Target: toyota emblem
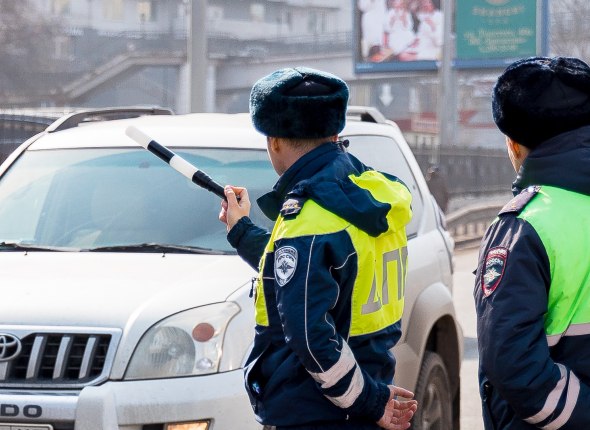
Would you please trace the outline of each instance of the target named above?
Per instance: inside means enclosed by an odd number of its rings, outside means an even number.
[[[0,333],[0,362],[10,361],[17,357],[20,354],[22,347],[21,341],[16,336],[9,334],[4,333]]]

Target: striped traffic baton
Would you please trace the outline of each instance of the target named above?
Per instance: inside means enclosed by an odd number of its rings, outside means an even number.
[[[130,125],[126,130],[126,135],[165,162],[178,172],[189,179],[197,185],[207,190],[224,199],[226,199],[224,192],[224,188],[205,173],[186,160],[163,145],[155,141],[136,127]]]

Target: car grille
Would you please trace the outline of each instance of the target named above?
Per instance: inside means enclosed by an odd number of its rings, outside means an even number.
[[[13,330],[10,334],[15,334],[20,340],[22,347],[20,354],[15,358],[9,361],[0,362],[0,387],[75,388],[98,383],[105,379],[109,374],[115,347],[118,340],[118,334],[112,331],[103,333],[97,332],[90,333],[76,332],[59,333],[53,332],[36,332],[20,335]]]

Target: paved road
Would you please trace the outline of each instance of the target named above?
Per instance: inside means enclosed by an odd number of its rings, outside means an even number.
[[[454,275],[454,300],[458,319],[463,329],[464,339],[464,357],[461,372],[461,430],[483,430],[479,392],[477,385],[477,370],[478,358],[476,334],[476,318],[473,297],[474,276],[472,272],[477,266],[477,248],[456,251],[454,257],[455,270]]]

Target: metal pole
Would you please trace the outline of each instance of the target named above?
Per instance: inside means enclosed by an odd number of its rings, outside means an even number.
[[[190,112],[207,112],[207,86],[208,66],[206,20],[207,4],[207,0],[191,0],[190,25],[190,32],[188,40],[188,53],[190,92]]]
[[[439,121],[439,141],[433,155],[432,163],[439,163],[440,159],[440,147],[447,147],[456,143],[455,139],[457,118],[456,117],[457,104],[456,83],[452,64],[455,48],[454,50],[455,39],[452,34],[452,21],[454,13],[454,0],[443,0],[443,4],[444,22],[442,56],[439,68],[438,117]]]

